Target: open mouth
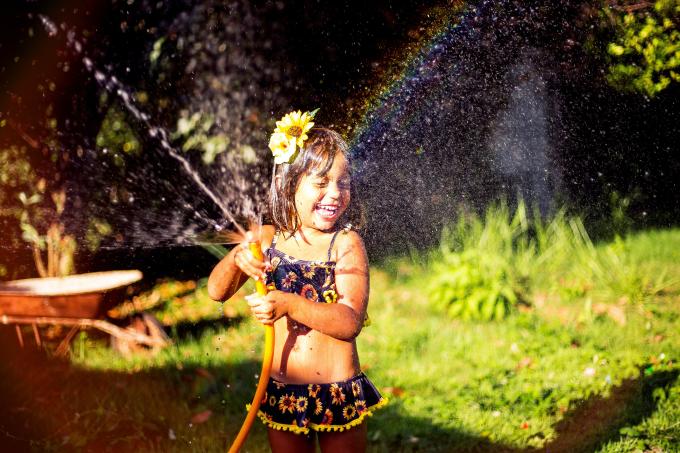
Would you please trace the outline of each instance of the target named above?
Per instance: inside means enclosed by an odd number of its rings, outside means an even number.
[[[315,211],[322,217],[327,219],[331,219],[337,216],[339,212],[339,206],[335,205],[320,204],[316,206]]]

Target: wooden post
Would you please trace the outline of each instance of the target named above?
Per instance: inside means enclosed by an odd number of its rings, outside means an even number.
[[[21,329],[19,325],[15,325],[15,329],[18,339],[19,344],[22,349],[24,346],[23,335],[22,337]]]
[[[42,347],[40,334],[37,325],[34,323],[31,324],[34,335],[35,341],[37,346],[40,347]]]

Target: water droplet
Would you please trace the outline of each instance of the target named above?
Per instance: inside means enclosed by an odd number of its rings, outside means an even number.
[[[39,15],[39,17],[49,36],[52,37],[57,36],[55,35],[59,32],[55,24],[45,16],[43,15]]]

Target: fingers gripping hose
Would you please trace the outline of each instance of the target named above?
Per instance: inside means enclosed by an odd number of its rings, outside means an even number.
[[[243,445],[246,439],[258,412],[261,401],[265,393],[272,365],[274,345],[274,329],[273,325],[265,325],[265,344],[261,371],[259,377],[259,381],[249,411],[237,436],[230,448],[228,453],[235,453],[239,451]],[[260,243],[258,242],[249,242],[249,249],[256,259],[263,260],[263,256]],[[263,295],[267,295],[267,288],[262,278],[255,281],[257,294]]]

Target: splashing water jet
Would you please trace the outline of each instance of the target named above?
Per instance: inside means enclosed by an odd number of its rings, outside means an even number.
[[[522,29],[540,21],[535,17],[541,13],[513,0],[493,1],[486,0],[468,8],[456,21],[446,23],[414,54],[402,73],[367,103],[364,115],[351,140],[352,151],[360,163],[359,184],[370,212],[368,217],[367,242],[380,244],[380,250],[396,252],[406,243],[423,245],[435,243],[439,238],[442,224],[456,217],[461,205],[467,208],[480,209],[495,198],[507,194],[509,185],[530,204],[537,203],[542,214],[547,214],[560,179],[560,166],[554,163],[550,137],[560,132],[549,119],[557,113],[543,78],[551,62],[539,52],[534,52],[530,33]]]
[[[75,37],[75,33],[69,31],[66,36],[66,43],[81,56],[81,60],[85,68],[93,75],[98,84],[108,92],[116,95],[122,102],[128,112],[146,127],[149,136],[155,139],[167,153],[181,164],[187,174],[192,178],[195,183],[220,209],[224,215],[238,231],[241,235],[245,235],[245,231],[225,204],[204,182],[187,159],[180,155],[170,143],[167,131],[163,127],[152,124],[149,115],[139,109],[132,99],[129,90],[113,75],[108,76],[96,67],[94,63],[87,55],[83,55],[82,45]],[[50,37],[55,37],[58,33],[57,27],[47,16],[41,15],[39,17]],[[221,229],[219,225],[215,225],[217,230]],[[128,201],[134,201],[133,197]]]

